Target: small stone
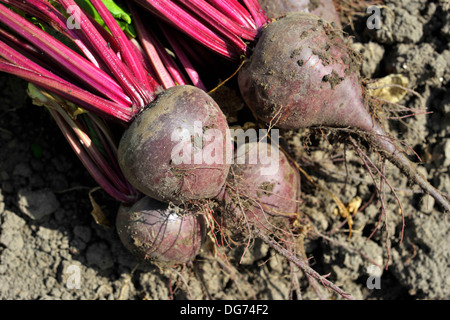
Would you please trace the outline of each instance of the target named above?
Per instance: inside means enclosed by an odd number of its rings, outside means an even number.
[[[269,261],[269,266],[271,271],[276,273],[281,274],[283,271],[283,259],[279,256],[272,252],[271,254],[271,258]]]
[[[61,222],[59,223],[63,222],[66,217],[66,213],[64,209],[62,208],[60,208],[56,210],[54,214],[54,219],[55,217],[56,221]]]
[[[423,197],[420,203],[420,211],[426,213],[431,213],[434,207],[435,203],[435,199],[432,197],[428,195],[427,195]]]
[[[2,185],[1,183],[2,190],[6,193],[12,193],[14,190],[14,188],[12,184],[8,181],[3,180]]]
[[[246,249],[242,247],[236,252],[237,256],[240,260],[240,264],[245,265],[250,265],[266,256],[269,250],[269,247],[265,243],[258,239],[256,239],[253,246],[247,250]]]
[[[58,209],[60,205],[54,193],[49,190],[45,190],[31,191],[22,189],[18,193],[18,204],[21,211],[28,216],[34,220],[40,220],[45,217],[51,214]]]
[[[0,179],[4,181],[9,179],[9,174],[5,171],[1,171],[0,174]]]
[[[378,42],[386,44],[401,43],[416,43],[420,41],[423,35],[423,25],[419,20],[419,18],[409,13],[404,9],[395,6],[391,11],[383,11],[382,23],[381,28],[376,30],[374,34]],[[393,11],[395,15],[391,15]]]
[[[55,299],[59,299],[59,297],[60,297],[62,293],[60,289],[57,287],[56,287],[52,289],[50,293],[51,293],[51,296]]]
[[[42,161],[36,159],[32,159],[30,162],[31,167],[34,171],[38,172],[42,172],[44,169],[44,163],[43,165]]]
[[[13,212],[8,210],[5,210],[3,216],[3,223],[2,228],[5,229],[18,229],[22,228],[26,224],[25,220]]]
[[[48,242],[44,242],[40,247],[41,251],[48,253],[51,253],[52,252],[52,248],[50,246]]]
[[[3,229],[2,232],[0,236],[0,243],[8,248],[13,251],[18,251],[22,249],[24,244],[23,239],[20,233],[14,230],[8,229]]]
[[[18,176],[20,176],[28,178],[32,176],[32,170],[28,164],[24,163],[18,163],[15,167],[14,166],[13,175]]]
[[[77,237],[86,243],[90,241],[91,237],[91,230],[90,228],[85,226],[78,225],[74,227],[73,231],[75,236]]]
[[[435,161],[435,163],[437,167],[442,166],[443,168],[448,167],[450,166],[450,140],[446,139],[438,144],[433,151],[433,157]]]
[[[446,174],[440,174],[434,178],[434,184],[438,190],[439,190],[444,193],[450,193],[450,176]]]
[[[55,168],[58,172],[65,173],[69,171],[72,167],[72,163],[69,161],[63,156],[58,156],[60,157],[54,157],[51,161]]]
[[[52,234],[52,230],[49,229],[41,226],[37,232],[37,236],[45,240],[50,240]]]
[[[377,72],[380,67],[381,62],[384,56],[385,51],[384,47],[374,42],[370,42],[366,44],[358,43],[353,43],[352,46],[357,52],[360,52],[362,59],[361,73],[364,77],[369,78],[373,76]]]
[[[97,294],[99,299],[104,299],[102,300],[108,299],[108,295],[109,297],[112,293],[113,295],[113,288],[109,285],[104,285],[106,284],[102,285],[97,289]]]
[[[418,170],[420,174],[422,174],[425,179],[429,178],[428,177],[428,173],[426,168],[422,166],[418,167],[417,170]]]
[[[93,244],[88,247],[86,254],[86,258],[89,265],[94,265],[98,267],[102,270],[105,270],[109,268],[113,267],[114,263],[111,254],[107,245],[103,242],[99,242]]]
[[[50,290],[54,288],[57,283],[57,280],[53,277],[48,277],[45,282],[45,284],[46,288]]]

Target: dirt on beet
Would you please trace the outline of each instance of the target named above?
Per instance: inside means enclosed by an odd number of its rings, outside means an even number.
[[[192,265],[161,269],[150,263],[139,263],[122,245],[115,229],[114,223],[119,205],[96,185],[69,146],[46,110],[33,105],[26,94],[27,83],[0,73],[1,102],[0,114],[0,299],[129,299],[133,300],[148,299],[275,299],[286,300],[291,298],[291,270],[287,261],[258,239],[242,239],[230,249],[215,245],[215,237],[208,233],[209,241]],[[450,257],[449,218],[432,199],[407,181],[393,165],[385,162],[385,175],[401,201],[402,212],[393,193],[384,184],[386,211],[384,215],[376,190],[375,183],[350,144],[345,144],[338,132],[320,129],[281,132],[281,146],[294,158],[304,171],[301,182],[299,235],[312,268],[357,299],[397,300],[402,299],[450,299],[449,266]],[[381,12],[381,28],[369,29],[366,24],[370,15],[364,13],[352,15],[352,25],[348,23],[348,10],[343,21],[344,30],[352,37],[352,48],[360,54],[363,62],[362,75],[368,79],[379,79],[394,74],[402,75],[408,82],[409,91],[395,104],[381,104],[377,114],[385,119],[386,129],[410,148],[411,159],[421,159],[421,173],[437,188],[445,194],[450,195],[450,9],[448,0],[386,0]],[[224,109],[232,127],[252,115],[242,104],[234,78],[213,95]],[[318,299],[318,295],[300,270],[298,276],[303,299]],[[348,218],[343,216],[330,194],[336,195],[348,208],[353,217],[352,232],[349,236]],[[343,299],[319,285],[318,289],[323,297],[330,299]],[[402,105],[414,110],[416,115],[408,117],[398,111]],[[382,165],[377,154],[366,149],[373,162]],[[93,203],[98,205],[96,214],[92,215]],[[218,208],[210,204],[207,210],[214,211]]]

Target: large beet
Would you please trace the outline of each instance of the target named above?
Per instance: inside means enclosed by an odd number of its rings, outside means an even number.
[[[132,185],[144,194],[161,201],[179,203],[192,199],[210,198],[216,196],[223,187],[231,164],[227,160],[227,154],[232,148],[226,119],[219,107],[209,95],[200,89],[190,86],[177,86],[168,89],[163,93],[147,108],[140,114],[136,118],[124,134],[120,142],[118,159],[123,172]]]
[[[359,64],[353,52],[347,47],[342,38],[342,34],[316,16],[305,13],[295,13],[269,24],[262,32],[249,62],[240,70],[238,79],[241,92],[246,103],[261,120],[281,128],[296,129],[306,127],[321,126],[357,129],[366,136],[376,149],[402,170],[408,177],[436,199],[446,210],[450,211],[450,202],[424,178],[402,152],[401,148],[386,133],[370,111],[365,100],[359,74]]]
[[[290,13],[299,12],[304,12],[311,13],[326,20],[326,21],[333,22],[339,27],[341,27],[340,19],[335,6],[333,0],[259,0],[260,5],[266,12],[269,17],[276,18],[283,16]]]
[[[116,223],[117,231],[122,242],[126,248],[140,259],[151,259],[159,262],[163,262],[172,264],[185,263],[193,260],[198,253],[204,240],[205,234],[205,229],[202,215],[189,212],[177,207],[170,207],[166,204],[157,201],[148,197],[144,197],[133,205],[131,208],[126,209],[122,207],[117,214]]]
[[[370,132],[373,122],[362,98],[362,90],[358,73],[358,63],[354,61],[352,52],[348,49],[339,35],[330,29],[329,24],[323,24],[319,18],[313,15],[304,13],[296,13],[269,24],[263,31],[248,64],[239,72],[239,83],[242,94],[248,106],[264,121],[271,122],[279,127],[292,129],[319,125],[337,127],[353,126]],[[362,109],[366,114],[361,117]]]
[[[242,226],[242,221],[246,219],[261,229],[272,230],[273,217],[280,218],[285,221],[295,216],[298,209],[298,199],[300,184],[300,176],[298,171],[289,161],[277,146],[261,142],[253,142],[240,146],[237,151],[237,155],[244,150],[248,160],[238,163],[237,159],[231,168],[224,195],[224,201],[227,215],[226,220],[228,224]],[[252,162],[248,159],[258,159]]]

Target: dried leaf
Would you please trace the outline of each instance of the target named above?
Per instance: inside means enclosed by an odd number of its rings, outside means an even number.
[[[348,210],[350,214],[356,214],[359,209],[360,208],[362,203],[362,199],[358,196],[351,200],[347,206]]]
[[[57,110],[58,106],[63,108],[72,119],[76,120],[77,116],[88,112],[84,109],[79,107],[73,103],[58,96],[59,95],[52,94],[36,86],[29,82],[27,92],[32,100],[33,104],[39,106],[44,106],[48,108]]]
[[[345,219],[346,219],[349,226],[349,237],[351,237],[353,228],[353,220],[352,216],[357,213],[362,203],[362,199],[361,198],[357,196],[349,202],[343,209],[340,205],[338,208],[335,208],[333,213],[340,216]]]
[[[202,251],[208,252],[212,254],[213,257],[216,257],[217,253],[217,247],[215,237],[210,233],[212,232],[208,232],[206,237],[205,242],[202,247]]]
[[[98,187],[93,189],[89,192],[89,197],[91,204],[93,208],[91,212],[91,214],[96,222],[98,224],[105,227],[110,228],[111,224],[103,212],[101,208],[95,200],[91,194],[98,190],[102,188]]]
[[[215,229],[215,225],[214,220],[209,217],[209,215],[205,215],[206,219],[205,219],[208,231],[203,245],[201,250],[207,252],[211,253],[214,257],[216,257],[217,251],[217,246],[216,239],[213,233],[211,231]]]
[[[370,85],[370,89],[367,90],[367,93],[375,97],[388,101],[392,103],[399,103],[405,96],[409,91],[402,88],[407,88],[409,83],[409,79],[403,75],[399,74],[392,74],[378,80]]]

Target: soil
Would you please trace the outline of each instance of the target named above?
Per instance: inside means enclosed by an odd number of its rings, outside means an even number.
[[[227,251],[229,263],[214,256],[211,247],[205,249],[191,265],[161,269],[150,263],[140,263],[122,246],[114,227],[114,219],[119,205],[100,190],[92,193],[109,223],[98,224],[91,214],[92,208],[89,193],[96,185],[72,151],[49,114],[43,108],[32,105],[26,94],[26,83],[1,73],[0,137],[0,299],[160,299],[289,299],[291,295],[291,275],[288,263],[265,244],[255,239],[243,257],[244,245]],[[403,209],[405,225],[402,239],[402,218],[397,201],[391,192],[386,191],[386,215],[382,211],[372,179],[351,146],[324,129],[284,132],[284,145],[307,173],[320,185],[334,193],[346,204],[359,197],[362,202],[361,210],[353,217],[354,223],[351,237],[344,218],[335,214],[336,204],[327,193],[302,179],[301,211],[310,228],[304,239],[305,252],[312,267],[358,299],[450,299],[449,263],[450,259],[449,218],[429,196],[424,195],[391,165],[386,162],[386,176],[398,195]],[[421,95],[429,113],[387,122],[388,130],[414,150],[422,160],[421,171],[433,185],[446,194],[450,194],[450,13],[448,0],[385,1],[380,30],[366,28],[366,17],[355,19],[353,27],[344,28],[353,38],[354,46],[363,56],[362,76],[373,79],[397,72],[409,79],[409,87]],[[304,274],[298,272],[303,299],[318,299]],[[410,108],[422,108],[422,100],[410,93],[399,103]],[[319,289],[326,298],[343,299],[323,288],[319,284]],[[225,92],[228,100],[235,99],[233,84]],[[375,162],[380,164],[375,152],[367,151]],[[383,105],[383,114],[388,114],[389,105]]]

